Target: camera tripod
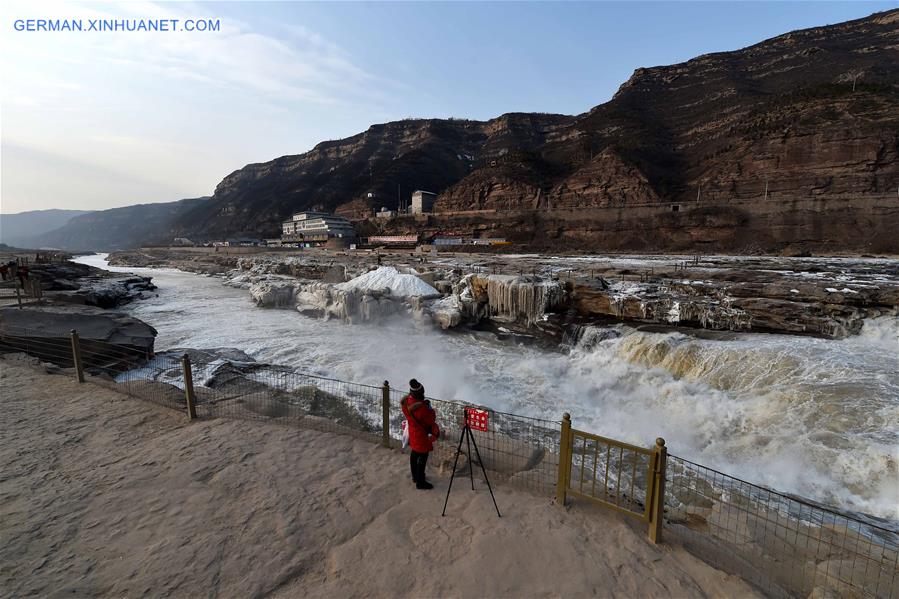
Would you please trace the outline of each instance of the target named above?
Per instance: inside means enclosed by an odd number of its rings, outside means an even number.
[[[471,446],[474,446],[478,462],[480,466],[486,482],[498,516],[501,517],[495,498],[474,437],[466,419],[465,424],[462,430],[457,448],[451,477],[447,492],[445,503],[443,509],[442,516],[445,516],[449,497],[454,479],[463,440],[465,440],[467,445],[467,454],[469,465],[469,471],[472,491],[474,490],[473,473],[473,466],[471,457]]]

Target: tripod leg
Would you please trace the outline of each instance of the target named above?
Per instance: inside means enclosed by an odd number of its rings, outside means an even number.
[[[471,443],[474,445],[476,454],[479,462],[492,499],[499,518],[501,515],[493,492],[482,460],[480,455],[479,450],[473,435],[471,437]],[[471,435],[470,430],[468,435]]]
[[[450,481],[448,488],[444,506],[442,516],[445,516],[445,513],[456,470],[458,461],[458,458],[461,451],[462,440],[463,440],[465,434],[465,430],[464,428],[460,437],[455,456],[453,468]]]
[[[467,454],[471,484],[471,488],[474,492],[473,473],[473,457],[471,451],[471,443],[469,439],[473,436],[472,435],[470,428],[466,426],[465,429],[466,433]]]

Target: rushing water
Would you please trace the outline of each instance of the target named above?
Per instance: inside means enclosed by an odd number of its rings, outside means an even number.
[[[739,334],[724,340],[701,339],[682,333],[647,333],[620,326],[621,337],[601,339],[587,333],[572,350],[555,351],[500,340],[486,332],[442,332],[401,317],[379,324],[353,325],[310,318],[293,311],[256,308],[246,291],[223,286],[220,279],[164,269],[108,268],[102,254],[77,260],[99,267],[151,275],[159,288],[157,297],[129,304],[124,310],[158,328],[157,349],[236,347],[263,361],[294,366],[311,373],[376,385],[386,379],[398,387],[414,376],[424,383],[430,396],[482,403],[500,410],[558,420],[563,412],[570,412],[576,427],[647,446],[660,435],[673,453],[747,480],[848,509],[899,521],[899,318],[882,318],[866,322],[861,336],[839,341],[781,335]]]

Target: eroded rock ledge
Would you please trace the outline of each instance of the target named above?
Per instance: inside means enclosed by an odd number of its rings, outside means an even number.
[[[46,264],[37,263],[30,266],[30,276],[40,280],[44,294],[54,300],[103,308],[114,308],[134,300],[145,298],[146,294],[156,289],[151,277],[114,273],[87,265],[73,262],[59,262]]]
[[[611,320],[727,331],[775,332],[841,338],[858,333],[866,318],[899,314],[899,261],[878,259],[727,257],[603,256],[579,257],[464,255],[423,256],[388,252],[379,259],[373,254],[311,251],[288,255],[229,256],[185,254],[169,249],[162,253],[142,251],[138,263],[158,260],[165,266],[203,265],[191,270],[203,272],[207,265],[234,265],[225,275],[227,284],[247,289],[259,306],[295,309],[311,315],[342,318],[352,322],[371,320],[403,312],[429,319],[444,329],[489,321],[526,328],[565,330],[569,325]],[[383,262],[415,276],[434,288],[440,295],[404,297],[377,289],[342,290],[340,283],[376,269]],[[117,264],[129,261],[136,253],[117,255]]]
[[[70,335],[72,330],[76,330],[80,338],[86,367],[98,364],[98,360],[119,356],[119,351],[111,352],[110,347],[114,345],[126,354],[147,357],[153,356],[156,332],[153,327],[133,317],[91,306],[83,306],[68,304],[28,305],[22,308],[12,307],[0,308],[0,352],[23,351],[54,363],[69,366],[72,360]],[[92,358],[90,350],[95,350],[97,360]]]

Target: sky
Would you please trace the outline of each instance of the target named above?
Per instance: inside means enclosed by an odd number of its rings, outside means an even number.
[[[489,2],[104,2],[96,3],[4,0],[0,5],[0,213],[53,208],[97,209],[210,195],[221,178],[246,164],[309,151],[319,141],[347,137],[378,123],[409,117],[457,117],[483,120],[514,111],[578,114],[608,100],[636,68],[681,62],[705,53],[738,49],[792,30],[840,22],[899,7],[899,1],[875,2]],[[186,20],[217,19],[218,31],[17,31],[19,19],[80,19],[85,30],[91,19],[177,19],[182,29]]]

